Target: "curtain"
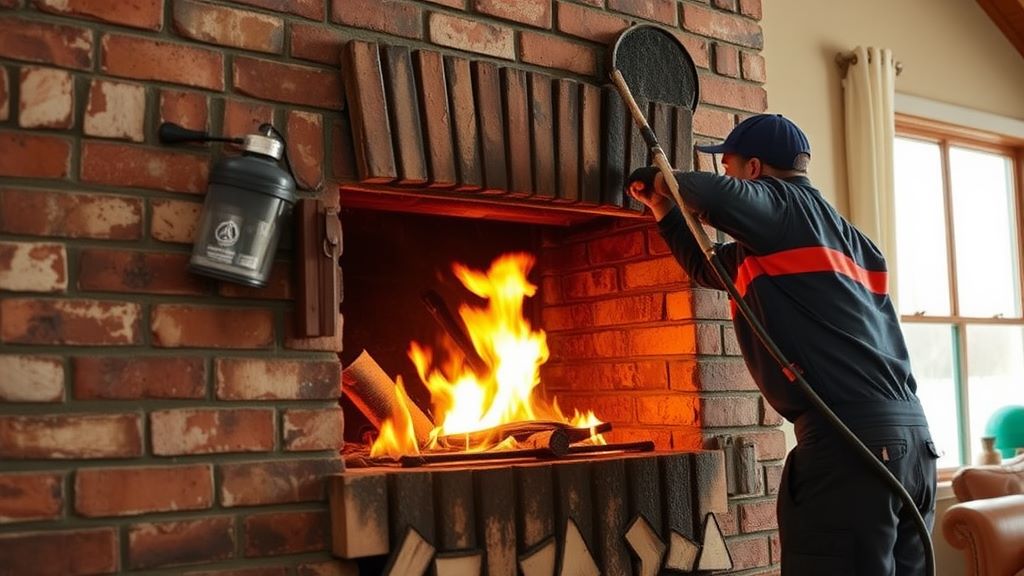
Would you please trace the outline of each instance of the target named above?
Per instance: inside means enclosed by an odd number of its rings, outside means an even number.
[[[849,66],[846,77],[843,81],[844,95],[846,156],[851,222],[874,241],[887,259],[889,278],[889,291],[893,304],[897,303],[896,246],[893,148],[895,132],[894,104],[896,72],[891,50],[871,47],[857,47],[853,53],[856,57],[856,63]]]

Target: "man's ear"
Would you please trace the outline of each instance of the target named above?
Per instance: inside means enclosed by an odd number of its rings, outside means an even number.
[[[756,179],[763,175],[763,170],[764,166],[762,162],[759,158],[750,158],[747,163],[748,173],[751,179]]]

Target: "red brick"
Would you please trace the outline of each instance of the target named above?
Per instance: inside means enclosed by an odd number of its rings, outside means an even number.
[[[310,400],[319,399],[330,400],[339,398],[341,389],[340,362],[331,360],[317,361],[270,359],[219,358],[215,360],[216,394],[219,400]]]
[[[186,128],[201,131],[208,131],[208,100],[205,93],[164,89],[160,92],[160,107],[159,118],[161,123],[166,122],[176,123]]]
[[[686,34],[676,31],[675,35],[683,45],[697,67],[706,69],[710,67],[709,46],[706,40],[700,37]]]
[[[670,389],[690,392],[695,392],[700,391],[697,380],[698,366],[698,361],[694,360],[675,360],[668,363],[669,379],[669,385]]]
[[[696,352],[696,339],[695,326],[691,325],[676,325],[660,326],[649,328],[635,328],[628,331],[628,354],[632,356],[638,356],[668,354],[692,354]]]
[[[762,398],[761,401],[761,411],[760,424],[763,426],[778,426],[782,424],[783,420],[782,416]]]
[[[759,21],[763,17],[762,4],[762,0],[739,0],[739,5],[740,13]]]
[[[697,396],[675,394],[673,395],[663,395],[643,396],[636,398],[638,414],[638,422],[644,424],[675,425],[701,425],[698,414],[701,402]]]
[[[27,292],[57,293],[67,291],[67,253],[64,244],[18,242],[0,242],[0,290]]]
[[[779,493],[783,468],[783,465],[764,465],[766,494],[771,495],[775,495]]]
[[[71,146],[68,140],[55,136],[4,131],[0,133],[0,150],[5,151],[0,156],[0,176],[13,177],[64,179],[68,176],[71,157]]]
[[[733,12],[737,12],[737,0],[713,0],[712,4],[717,8],[728,11]]]
[[[296,567],[296,572],[297,576],[358,576],[359,569],[355,561],[347,560],[332,560],[328,561],[306,564],[302,564]]]
[[[84,133],[91,136],[126,139],[136,142],[142,142],[145,136],[146,106],[145,88],[141,85],[93,79],[84,120]]]
[[[558,1],[558,31],[587,40],[597,42],[608,45],[612,45],[622,31],[629,27],[630,21],[603,11],[589,9],[572,2]]]
[[[262,99],[313,106],[333,110],[342,110],[344,99],[341,84],[340,75],[337,70],[328,70],[287,64],[238,56],[234,60],[232,74],[233,85],[240,93]]]
[[[607,0],[608,10],[618,11],[644,19],[657,21],[672,26],[676,26],[676,2],[672,0]]]
[[[698,373],[698,381],[702,391],[741,391],[756,390],[757,388],[745,364],[738,359],[723,359],[712,361],[704,361],[700,363]]]
[[[519,0],[515,2],[508,2],[504,0],[473,0],[473,6],[476,12],[526,25],[548,29],[552,27],[552,19],[551,0]]]
[[[775,533],[769,537],[770,554],[771,564],[777,564],[781,562],[781,544],[779,534]],[[778,576],[777,572],[772,575],[774,576]]]
[[[620,330],[602,331],[581,334],[562,335],[557,333],[548,335],[548,343],[553,361],[594,359],[601,358],[614,358],[626,356],[628,352],[626,331]]]
[[[630,230],[619,234],[602,236],[589,242],[587,246],[589,261],[594,264],[601,264],[634,258],[644,253],[644,232],[640,230]]]
[[[343,415],[340,408],[334,408],[323,410],[314,410],[296,409],[283,411],[282,426],[283,444],[286,451],[338,450],[343,447]]]
[[[192,244],[198,227],[202,207],[202,203],[171,200],[155,200],[151,200],[152,214],[150,224],[150,230],[153,238],[163,242]]]
[[[768,538],[762,537],[742,539],[733,539],[729,540],[728,545],[730,555],[733,561],[733,571],[740,571],[752,568],[766,566],[770,565],[769,546]]]
[[[760,113],[767,109],[767,97],[764,88],[758,85],[734,81],[714,76],[706,75],[701,77],[701,89],[700,98],[702,102],[713,105]]]
[[[741,52],[741,65],[742,77],[747,80],[764,83],[766,81],[765,58],[759,54],[747,52]]]
[[[522,61],[527,63],[555,69],[568,71],[587,76],[593,76],[597,74],[599,57],[594,49],[586,45],[572,42],[557,36],[541,34],[533,32],[524,31],[520,33],[519,56]]]
[[[77,285],[79,289],[87,291],[185,295],[200,295],[208,292],[205,281],[187,271],[189,254],[162,253],[120,250],[84,249],[79,254],[79,270]]]
[[[0,457],[19,459],[84,459],[107,458],[134,458],[142,455],[142,424],[138,414],[91,414],[48,416],[0,416]]]
[[[700,324],[697,328],[697,342],[696,353],[704,355],[721,355],[723,352],[722,335],[722,330],[720,326],[716,324]]]
[[[546,390],[552,391],[563,389],[578,391],[597,390],[641,390],[666,389],[668,385],[668,376],[665,363],[661,361],[639,361],[637,362],[588,362],[581,364],[562,364],[554,365],[549,362],[541,368],[542,380]]]
[[[274,343],[274,319],[272,310],[261,308],[219,308],[166,304],[153,305],[151,316],[151,328],[154,346],[162,347],[255,348],[268,348]]]
[[[101,141],[86,141],[82,143],[81,176],[83,181],[98,184],[129,187],[135,187],[194,194],[203,194],[206,188],[209,168],[208,156],[163,149],[141,147]]]
[[[0,524],[57,519],[61,516],[64,502],[63,475],[55,473],[25,473],[21,474],[0,474]]]
[[[8,81],[8,74],[6,68],[0,68],[0,121],[7,121],[10,115],[10,93]]]
[[[391,35],[415,39],[422,39],[423,30],[422,19],[422,8],[412,3],[399,0],[331,0],[331,20],[345,25]]]
[[[2,354],[0,358],[0,372],[4,377],[0,382],[0,402],[63,402],[65,371],[61,358],[53,356],[45,356]]]
[[[192,571],[184,572],[184,576],[289,576],[289,571],[287,566],[267,566],[266,567],[244,568],[217,570],[210,570]],[[358,576],[358,572],[351,574],[351,576]]]
[[[299,502],[321,502],[326,498],[325,481],[326,476],[342,471],[343,464],[340,458],[331,459],[275,461],[225,464],[221,465],[220,504],[226,507],[277,504]]]
[[[778,528],[776,516],[776,501],[767,501],[752,503],[742,503],[738,506],[741,532],[746,533],[757,532],[769,530],[775,530]]]
[[[664,240],[656,229],[651,228],[647,230],[648,253],[653,256],[662,256],[670,254],[671,252]],[[697,110],[698,114],[703,108]]]
[[[623,269],[623,289],[632,289],[659,286],[663,287],[688,283],[688,279],[685,273],[673,257],[665,257],[627,264]]]
[[[339,58],[343,46],[351,36],[345,30],[314,24],[308,24],[294,21],[290,27],[289,41],[291,57],[295,58],[312,61],[334,66],[338,65]]]
[[[742,354],[736,335],[735,330],[733,326],[723,326],[723,332],[724,354],[732,356],[738,356]]]
[[[563,296],[560,279],[553,276],[542,276],[540,286],[540,295],[542,304],[547,305],[559,304],[565,301]]]
[[[73,358],[73,394],[77,400],[127,400],[150,399],[201,399],[205,397],[206,385],[206,371],[203,359],[197,358],[81,356]]]
[[[70,129],[74,123],[74,89],[72,75],[64,70],[26,66],[20,69],[19,108],[18,125],[23,128]]]
[[[744,18],[714,10],[691,3],[682,3],[682,27],[689,32],[760,50],[763,46],[763,34],[760,26]]]
[[[654,293],[607,300],[602,300],[571,306],[571,322],[567,327],[547,322],[548,315],[545,313],[545,326],[551,326],[552,331],[559,328],[584,328],[653,322],[664,320],[664,297],[658,293]]]
[[[240,409],[226,410],[192,409],[157,410],[150,413],[151,438],[153,454],[163,456],[239,452],[262,452],[274,449],[274,411],[267,409]]]
[[[233,0],[236,3],[259,7],[278,12],[294,14],[305,18],[319,21],[323,20],[325,13],[323,0]]]
[[[607,394],[597,395],[590,393],[584,394],[560,394],[558,398],[560,407],[564,414],[572,414],[574,410],[582,413],[593,411],[596,416],[603,421],[618,423],[633,423],[637,421],[636,410],[636,399],[627,394]]]
[[[213,478],[211,464],[199,464],[189,466],[118,468],[91,468],[78,470],[75,475],[75,512],[86,517],[124,516],[158,512],[207,509],[213,505]],[[160,489],[146,489],[151,487]]]
[[[244,101],[233,99],[227,99],[225,103],[223,125],[223,132],[225,136],[242,137],[247,134],[258,132],[259,126],[265,123],[273,123],[274,111],[272,106],[249,101]]]
[[[321,551],[327,549],[329,530],[329,515],[323,511],[314,512],[287,512],[247,516],[244,521],[245,549],[244,556],[249,557],[274,556],[279,555]]]
[[[87,70],[93,67],[92,55],[94,38],[91,30],[85,28],[30,21],[21,18],[9,17],[0,20],[0,56],[17,60],[50,64],[58,66],[83,70]]]
[[[721,111],[706,107],[699,107],[694,114],[693,119],[693,133],[715,138],[724,139],[730,133],[734,126],[734,114]]]
[[[719,74],[735,78],[738,78],[740,74],[739,65],[739,58],[737,49],[735,47],[720,43],[716,43],[714,48],[715,62],[715,71]]]
[[[438,45],[510,60],[515,58],[513,30],[504,26],[478,21],[442,13],[435,12],[429,15],[429,33],[431,42]]]
[[[140,319],[141,309],[140,304],[81,299],[55,300],[21,299],[8,299],[0,302],[0,341],[8,343],[50,345],[136,345],[141,343]]]
[[[323,171],[325,152],[324,141],[323,118],[320,114],[292,110],[288,112],[287,125],[287,141],[289,158],[296,177],[298,186],[307,190],[319,190],[324,184],[324,175]]]
[[[616,268],[600,268],[593,270],[571,274],[564,277],[561,285],[567,299],[577,299],[616,293],[619,289]]]
[[[93,19],[103,22],[123,25],[136,28],[152,30],[161,30],[163,22],[163,0],[137,0],[130,3],[106,2],[97,2],[93,0],[35,0],[34,5],[42,11],[85,19]]]
[[[186,44],[166,42],[137,37],[107,34],[101,39],[101,70],[111,75],[136,79],[159,81],[219,91],[224,90],[224,56],[222,52]]]
[[[539,260],[538,268],[542,270],[551,270],[566,271],[579,269],[587,265],[587,249],[585,244],[581,243],[576,243],[565,246],[547,248],[541,252]]]
[[[718,290],[702,289],[693,290],[694,314],[694,318],[706,319],[731,320],[730,307],[730,300],[726,293]]]
[[[235,543],[234,517],[213,517],[186,521],[136,524],[128,527],[127,565],[129,569],[154,568],[219,561],[234,557]]]
[[[673,320],[688,320],[694,318],[694,293],[690,290],[683,290],[681,291],[674,291],[666,294],[666,319]]]
[[[755,441],[758,461],[780,460],[784,458],[787,452],[785,435],[782,430],[775,429],[764,432],[750,432],[744,433],[744,438]]]
[[[213,44],[254,51],[279,54],[283,51],[284,31],[284,23],[282,18],[254,12],[189,0],[177,0],[173,7],[173,21],[176,32],[182,37]]]
[[[700,417],[702,426],[706,428],[751,426],[759,424],[759,406],[757,397],[725,396],[704,396],[702,404]]]
[[[129,197],[87,193],[72,193],[27,189],[0,189],[0,229],[8,233],[41,236],[122,240],[137,240],[141,237],[143,204],[141,199]]]
[[[31,574],[41,576],[74,576],[110,573],[119,571],[119,558],[118,539],[115,527],[91,529],[0,534],[0,564],[7,574]]]

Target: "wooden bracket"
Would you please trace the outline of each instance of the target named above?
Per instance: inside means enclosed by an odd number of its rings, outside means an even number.
[[[296,249],[295,268],[297,291],[295,322],[296,335],[302,337],[336,336],[341,298],[341,279],[338,261],[342,251],[341,225],[337,210],[316,199],[299,199],[295,211]]]

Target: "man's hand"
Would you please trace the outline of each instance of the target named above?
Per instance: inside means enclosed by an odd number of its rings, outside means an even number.
[[[671,210],[673,204],[663,178],[659,169],[654,166],[637,168],[628,176],[626,184],[626,191],[633,198],[649,207],[658,221]]]

